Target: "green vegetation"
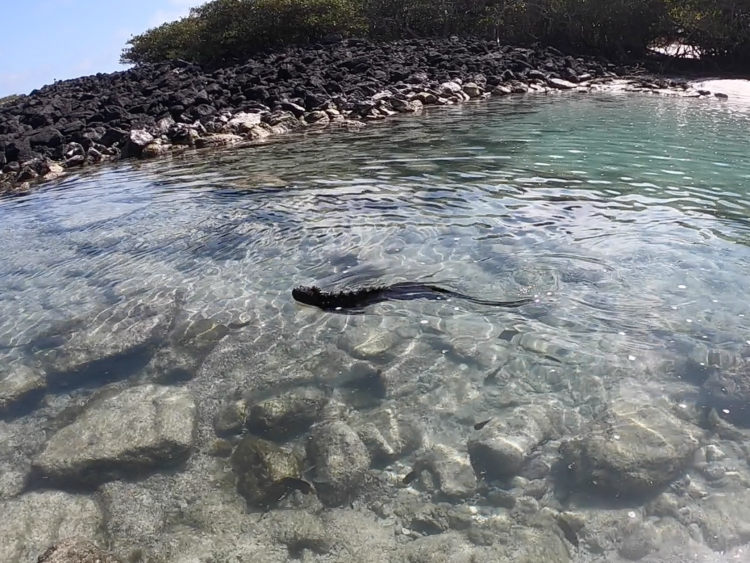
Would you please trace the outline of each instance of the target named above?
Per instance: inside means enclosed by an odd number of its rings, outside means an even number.
[[[223,63],[275,46],[316,42],[332,35],[368,37],[374,39],[389,39],[459,35],[491,38],[514,44],[540,43],[578,51],[624,57],[640,57],[652,46],[679,42],[696,47],[708,58],[742,64],[750,63],[750,0],[214,0],[192,10],[187,17],[149,30],[130,39],[120,59],[125,63],[154,62],[177,58],[200,63]]]

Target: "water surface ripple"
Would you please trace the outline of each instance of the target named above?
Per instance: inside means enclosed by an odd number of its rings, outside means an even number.
[[[492,365],[466,362],[472,351],[503,344],[510,358],[506,376],[522,372],[549,383],[551,371],[563,372],[567,380],[553,389],[568,404],[579,407],[592,399],[586,382],[599,377],[610,401],[628,392],[626,379],[649,373],[681,342],[683,352],[700,360],[709,350],[741,351],[750,337],[750,303],[746,297],[750,275],[750,154],[746,148],[750,116],[735,105],[713,101],[603,95],[503,99],[435,110],[418,117],[398,117],[355,134],[310,135],[302,139],[257,147],[198,153],[150,162],[128,162],[71,176],[34,193],[0,201],[0,344],[15,345],[31,341],[55,322],[82,317],[124,299],[169,289],[183,290],[188,311],[228,322],[253,321],[253,330],[281,343],[307,337],[325,347],[347,338],[354,351],[379,334],[390,333],[405,341],[429,343],[418,348],[427,370],[451,354],[463,369],[491,370]],[[298,307],[290,298],[293,285],[317,282],[333,288],[426,278],[486,300],[535,296],[533,305],[509,311],[453,300],[379,303],[358,319]],[[657,398],[671,393],[667,387],[647,388]],[[13,347],[5,351],[7,361],[23,353]]]

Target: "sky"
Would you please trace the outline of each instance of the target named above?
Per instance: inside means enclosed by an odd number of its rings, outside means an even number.
[[[205,0],[0,0],[0,19],[3,23],[0,35],[0,97],[12,94],[24,94],[51,82],[103,72],[112,72],[129,68],[119,64],[120,53],[130,38],[160,24],[177,19],[188,14],[189,8],[203,4]]]

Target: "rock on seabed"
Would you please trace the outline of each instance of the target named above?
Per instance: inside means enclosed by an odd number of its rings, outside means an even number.
[[[46,484],[62,488],[78,485],[94,485],[113,479],[137,476],[163,466],[173,465],[186,460],[190,455],[193,444],[196,420],[196,404],[186,389],[154,385],[143,385],[128,389],[91,405],[71,424],[64,427],[54,434],[42,452],[32,463],[32,474]]]
[[[310,457],[316,468],[316,486],[320,500],[328,506],[336,506],[349,502],[356,497],[358,490],[364,483],[366,473],[370,466],[371,460],[368,450],[356,432],[343,421],[335,421],[323,424],[313,430],[309,443]]]
[[[0,415],[6,415],[15,407],[22,403],[32,400],[43,395],[46,388],[46,380],[43,373],[28,366],[18,363],[14,363],[9,365],[3,366],[4,370],[0,371]]]
[[[563,462],[569,469],[574,484],[585,489],[593,488],[605,494],[638,496],[656,492],[673,481],[689,467],[700,444],[701,430],[657,407],[645,404],[631,409],[621,408],[611,411],[609,418],[593,431],[563,442],[560,448]]]
[[[121,563],[121,561],[112,554],[105,552],[89,541],[84,538],[68,538],[55,545],[50,547],[39,556],[37,563]]]
[[[100,541],[103,517],[97,503],[88,498],[57,491],[27,493],[17,499],[0,502],[0,560],[4,563],[28,563],[34,561],[51,545],[63,538],[78,536],[93,541]]]
[[[77,330],[63,336],[63,344],[46,352],[41,360],[49,384],[67,386],[103,377],[110,379],[120,372],[124,375],[129,375],[143,359],[147,360],[166,337],[173,325],[176,311],[176,303],[173,296],[161,296],[160,302],[149,303],[137,301],[127,301],[105,310],[88,319],[82,320]]]

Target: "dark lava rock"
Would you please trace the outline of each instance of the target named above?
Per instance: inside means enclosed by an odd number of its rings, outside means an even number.
[[[278,109],[291,116],[299,125],[326,123],[320,113],[306,120],[307,112],[331,110],[344,111],[367,108],[357,114],[366,119],[379,119],[394,111],[386,99],[371,107],[367,103],[386,90],[400,94],[397,111],[417,111],[416,101],[435,103],[439,99],[431,93],[444,81],[458,79],[477,95],[483,90],[523,92],[525,84],[511,80],[550,81],[559,88],[592,76],[603,76],[607,62],[571,58],[553,49],[525,49],[499,45],[491,40],[457,39],[413,39],[382,43],[350,40],[264,51],[236,65],[216,70],[181,61],[139,65],[124,71],[55,82],[0,107],[0,164],[26,161],[43,154],[73,167],[97,161],[78,158],[82,155],[53,152],[68,142],[80,143],[86,151],[95,143],[118,149],[111,156],[141,156],[145,134],[134,140],[130,130],[142,130],[156,138],[165,133],[157,123],[166,118],[199,132],[198,125],[216,133],[229,116],[252,109],[267,112]],[[287,119],[277,133],[299,128]],[[194,138],[183,130],[181,144],[193,145]],[[422,91],[422,98],[412,97]]]
[[[57,129],[53,127],[44,127],[29,137],[29,142],[31,147],[35,147],[41,145],[46,145],[53,148],[62,144],[64,140],[63,134]]]

